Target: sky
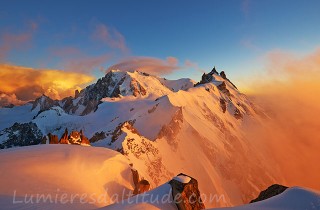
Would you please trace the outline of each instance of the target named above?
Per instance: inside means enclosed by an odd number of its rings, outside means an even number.
[[[32,72],[33,78],[38,78],[38,83],[26,86],[13,81],[11,85],[21,88],[23,94],[31,94],[30,98],[44,91],[53,95],[57,98],[64,96],[58,93],[66,86],[70,89],[83,86],[104,75],[107,70],[115,67],[127,70],[134,68],[142,68],[151,73],[171,79],[187,77],[198,81],[203,73],[211,70],[214,65],[219,71],[224,70],[232,81],[245,89],[244,78],[257,74],[264,71],[269,60],[269,55],[275,52],[282,52],[299,56],[307,56],[316,51],[320,45],[320,0],[301,1],[289,0],[203,0],[199,1],[183,0],[103,0],[84,1],[39,0],[1,0],[0,5],[0,78],[14,78],[19,81],[26,80],[26,74]],[[0,93],[20,95],[12,88],[5,88],[1,87]],[[60,80],[47,82],[48,78],[55,78],[56,75]],[[66,78],[72,78],[71,82]]]

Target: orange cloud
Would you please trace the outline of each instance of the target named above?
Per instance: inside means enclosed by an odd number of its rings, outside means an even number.
[[[43,70],[11,65],[0,64],[0,82],[1,80],[0,92],[11,96],[14,94],[18,100],[23,101],[27,101],[32,100],[41,95],[41,94],[45,94],[55,99],[60,99],[74,94],[75,89],[80,89],[79,86],[84,85],[92,81],[94,78],[91,76],[84,74],[72,72],[67,72],[59,70],[43,69]]]
[[[278,74],[276,75],[287,76],[291,78],[296,77],[300,74],[305,78],[309,78],[310,76],[314,77],[313,73],[319,75],[320,71],[320,48],[314,52],[308,55],[304,56],[297,56],[297,55],[279,50],[277,50],[267,53],[266,57],[268,62],[267,65],[267,70],[269,74],[273,75]]]
[[[165,60],[160,59],[151,57],[131,57],[126,59],[125,59],[114,65],[108,68],[107,71],[118,69],[124,71],[132,71],[137,70],[155,75],[165,75],[171,73],[175,70],[181,69],[178,65],[178,59],[177,59],[173,57],[169,57]]]
[[[128,48],[126,45],[124,36],[118,31],[114,28],[107,27],[106,25],[102,24],[98,24],[93,34],[93,38],[96,40],[100,41],[105,44],[112,48],[119,49],[123,52],[126,53],[130,50]]]
[[[267,54],[267,68],[263,79],[258,80],[251,82],[252,86],[255,90],[254,96],[257,103],[267,110],[272,119],[265,120],[266,128],[256,127],[250,127],[248,133],[253,137],[252,142],[259,142],[261,146],[267,149],[270,160],[274,159],[274,167],[278,166],[282,175],[285,176],[286,184],[291,186],[296,185],[308,187],[320,190],[320,165],[318,162],[320,159],[320,137],[319,133],[320,123],[320,99],[319,95],[320,91],[320,49],[306,56],[298,56],[293,54],[280,51],[274,51]]]
[[[12,94],[0,93],[0,107],[7,106],[12,104],[16,105],[20,105],[24,102],[18,99],[17,98],[15,94]]]

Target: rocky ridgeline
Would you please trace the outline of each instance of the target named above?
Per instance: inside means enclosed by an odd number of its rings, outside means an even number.
[[[44,95],[37,99],[33,103],[32,110],[38,108],[39,111],[38,114],[51,108],[57,106],[63,109],[66,113],[71,114],[82,115],[86,115],[97,110],[98,106],[101,102],[101,99],[108,97],[111,98],[128,95],[132,95],[135,97],[141,96],[145,96],[147,92],[146,88],[141,85],[137,80],[133,78],[125,72],[115,71],[110,71],[103,77],[97,80],[97,82],[93,84],[88,86],[80,91],[75,89],[75,93],[74,97],[70,96],[65,98],[61,100],[54,100]],[[237,88],[227,77],[225,71],[218,72],[215,67],[208,73],[204,73],[200,81],[193,86],[197,86],[215,81],[215,76],[218,76],[222,78],[221,84],[217,84],[217,88],[224,94],[229,97],[231,96],[230,92],[227,87],[227,83],[232,85],[236,90]],[[145,73],[141,73],[142,75],[147,76]],[[128,86],[124,89],[123,86]]]
[[[0,137],[5,137],[5,141],[3,141],[0,145],[0,149],[10,148],[12,147],[23,146],[36,145],[41,143],[42,133],[35,123],[31,122],[27,123],[14,123],[13,126],[12,126],[1,131],[0,132]]]
[[[83,145],[90,145],[90,141],[89,140],[84,134],[82,130],[79,131],[81,132],[75,131],[71,131],[69,135],[68,134],[68,129],[66,128],[64,133],[61,137],[59,141],[58,138],[58,136],[50,133],[46,136],[43,137],[41,143],[44,144],[48,143],[51,144],[66,144]]]
[[[43,95],[31,103],[32,105],[31,111],[34,121],[29,123],[19,123],[0,131],[0,148],[9,148],[15,146],[24,146],[38,144],[45,140],[41,139],[47,132],[43,134],[37,126],[37,120],[47,116],[46,111],[50,111],[48,114],[54,113],[56,117],[71,115],[86,115],[97,110],[102,98],[109,97],[118,97],[121,95],[146,96],[146,88],[126,72],[116,71],[110,71],[102,78],[80,91],[76,89],[74,97],[70,96],[61,100],[54,100],[47,96]],[[253,104],[246,105],[245,101],[241,100],[232,94],[237,93],[233,86],[236,88],[228,78],[224,71],[218,72],[215,67],[210,72],[203,74],[201,80],[194,86],[204,86],[208,92],[217,90],[221,93],[218,102],[223,113],[231,113],[239,121],[243,119],[246,114],[250,115],[255,112],[259,114],[256,110]],[[160,138],[165,137],[175,151],[177,148],[178,142],[175,137],[180,131],[183,121],[182,108],[173,115],[172,119],[167,125],[163,125],[156,138]],[[132,119],[123,122],[109,131],[98,130],[93,135],[88,142],[86,137],[82,134],[79,136],[84,136],[85,140],[80,141],[93,143],[107,138],[111,136],[111,145],[115,142],[123,132],[124,127],[130,130],[134,133],[139,133],[133,126],[136,119]],[[68,133],[62,136],[59,140],[58,136],[52,135],[47,136],[48,141],[53,143],[68,144],[80,144],[77,141],[70,139]],[[214,121],[217,128],[223,132],[225,127],[219,117],[211,113],[209,108],[205,110],[207,120]],[[148,114],[155,112],[159,104],[158,102],[155,106],[147,110]],[[57,125],[57,127],[49,131],[60,130],[61,125]],[[139,73],[140,76],[148,77],[150,76],[144,73]],[[122,148],[113,148],[121,152]],[[31,130],[35,133],[33,135],[29,134]],[[214,85],[206,84],[213,83]]]
[[[227,81],[236,89],[238,88],[227,78],[225,71],[224,73],[224,71],[218,72],[215,67],[208,73],[209,74],[203,73],[203,74],[200,82],[196,83],[195,86],[199,86],[197,85],[208,83],[212,81],[213,80],[213,76],[214,74],[219,76],[223,78],[223,79]],[[224,82],[221,83],[223,84],[221,87],[222,88],[226,86],[225,84],[222,83],[226,83]],[[220,89],[219,86],[218,88]]]
[[[70,96],[65,98],[61,100],[54,100],[44,95],[40,97],[33,102],[32,110],[39,108],[38,115],[42,112],[50,109],[55,106],[61,107],[67,114],[85,115],[89,114],[97,109],[101,99],[107,97],[113,98],[118,97],[121,95],[125,95],[129,93],[136,97],[140,96],[144,96],[147,94],[146,90],[136,79],[132,78],[125,72],[110,71],[103,77],[97,80],[97,82],[93,84],[88,86],[80,91],[75,89],[75,93],[74,97]],[[129,82],[127,89],[120,88],[127,79]],[[140,73],[146,76],[146,74]],[[81,111],[79,113],[79,107]]]
[[[229,97],[231,96],[230,92],[227,88],[226,81],[229,82],[233,87],[237,89],[237,88],[227,77],[224,71],[221,71],[220,74],[218,72],[215,67],[210,71],[212,72],[207,73],[203,73],[202,77],[200,81],[193,86],[197,86],[203,84],[209,83],[215,80],[213,75],[215,75],[219,76],[225,80],[225,81],[222,81],[221,84],[217,85],[217,87],[221,92],[225,94]]]
[[[82,115],[86,115],[97,109],[101,99],[107,97],[113,98],[122,95],[126,95],[126,91],[129,91],[132,95],[136,97],[141,95],[142,96],[146,95],[146,90],[138,81],[133,78],[129,78],[128,74],[123,72],[109,71],[105,76],[101,78],[95,83],[86,87],[86,88],[80,91],[75,91],[75,98],[70,97],[63,99],[63,108],[67,113],[71,114],[75,114],[80,106],[84,106],[86,108],[82,112],[76,114]],[[122,86],[126,79],[131,81],[128,87],[130,90],[125,90],[121,89],[121,84]],[[74,102],[74,99],[79,99],[77,102]]]

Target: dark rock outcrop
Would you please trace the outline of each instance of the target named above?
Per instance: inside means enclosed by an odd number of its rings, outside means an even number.
[[[47,136],[43,136],[42,141],[41,139],[41,144],[46,144],[47,142]]]
[[[237,107],[235,110],[235,111],[234,115],[236,119],[242,119],[243,117],[243,115]]]
[[[89,140],[84,134],[82,130],[80,130],[80,132],[81,144],[90,145],[90,141]]]
[[[4,141],[0,145],[0,149],[9,148],[16,146],[27,146],[41,144],[47,144],[47,142],[50,144],[71,144],[70,137],[75,144],[90,145],[90,141],[84,134],[81,129],[81,132],[75,131],[71,132],[70,136],[68,136],[68,129],[66,128],[64,133],[60,139],[60,142],[57,135],[53,135],[52,133],[48,133],[48,135],[44,135],[34,122],[27,123],[16,123],[12,126],[1,131],[0,132],[0,137],[5,136]],[[75,141],[79,136],[79,142]]]
[[[38,114],[44,111],[48,110],[53,107],[55,106],[59,106],[58,100],[54,100],[49,97],[45,95],[42,95],[42,96],[38,98],[33,102],[32,103],[32,109],[30,110],[33,110],[38,107],[39,107],[39,111]]]
[[[82,113],[78,113],[81,115],[86,115],[96,110],[97,109],[101,99],[107,97],[112,97],[110,98],[118,97],[121,95],[125,95],[129,93],[136,97],[140,95],[146,95],[146,90],[136,79],[132,78],[127,78],[131,76],[127,75],[129,74],[110,71],[104,77],[100,78],[97,82],[93,84],[88,86],[84,89],[79,92],[75,91],[75,98],[82,98],[74,105],[72,99],[67,99],[64,105],[64,110],[69,113],[75,113],[79,106],[84,106],[85,108]],[[128,89],[121,89],[120,87],[126,79],[131,79]]]
[[[220,75],[223,79],[227,79],[226,75],[224,71],[222,71],[221,70]]]
[[[100,103],[100,101],[96,100],[91,100],[93,101],[88,101],[86,105],[86,107],[82,113],[80,114],[82,115],[86,115],[94,111],[98,108],[98,106]]]
[[[212,74],[210,75],[215,74],[219,74],[217,71],[215,65],[209,74]]]
[[[146,180],[142,178],[141,181],[139,175],[139,174],[137,170],[133,168],[133,164],[130,164],[131,168],[131,170],[133,178],[133,182],[135,186],[133,193],[133,195],[135,195],[143,193],[149,190],[150,188],[150,183]]]
[[[14,106],[15,105],[11,103],[5,106],[3,107],[6,108],[13,108]]]
[[[92,143],[93,143],[106,138],[106,133],[102,131],[101,132],[97,132],[91,137],[89,141]]]
[[[224,71],[222,71],[221,70],[220,75],[223,79],[228,81],[236,90],[237,88],[227,77]]]
[[[179,133],[181,129],[181,125],[183,122],[183,116],[182,107],[178,107],[180,108],[176,111],[171,120],[167,125],[163,125],[156,138],[156,139],[160,139],[164,137],[166,137],[166,139],[169,145],[171,145],[173,150],[176,150],[178,145],[176,138]]]
[[[197,85],[208,83],[212,81],[213,80],[213,76],[212,75],[214,74],[219,75],[219,74],[216,69],[215,66],[208,74],[204,73],[203,74],[200,82],[197,83],[193,86],[199,86]]]
[[[6,135],[6,137],[4,141],[0,144],[0,148],[9,148],[15,146],[23,146],[36,145],[41,143],[43,138],[43,135],[41,131],[37,126],[35,123],[31,122],[27,123],[15,123],[10,127],[0,131],[0,136]]]
[[[154,112],[158,106],[160,104],[158,103],[150,109],[148,111],[149,114]]]
[[[250,201],[250,203],[252,203],[268,199],[272,197],[280,194],[285,191],[288,187],[281,185],[277,184],[273,184],[275,185],[272,185],[265,190],[261,192],[257,198],[253,200]]]
[[[220,106],[224,114],[226,112],[227,108],[227,104],[225,99],[220,98]]]
[[[201,81],[195,84],[194,86],[199,86],[197,85],[208,83],[212,81],[213,81],[214,76],[213,78],[213,74],[220,75],[225,81],[221,84],[223,86],[219,87],[224,90],[227,90],[226,93],[231,94],[228,92],[230,91],[226,89],[226,84],[223,84],[223,83],[228,82],[236,89],[238,88],[227,78],[227,77],[225,72],[223,71],[219,72],[221,73],[219,74],[215,67],[207,74],[205,72],[202,76]]]
[[[62,144],[69,144],[68,135],[68,129],[66,128],[64,133],[60,139],[59,143]]]
[[[143,193],[149,191],[150,187],[150,183],[147,180],[143,179],[142,180],[141,179],[135,187],[134,192],[133,190],[133,195],[135,195]]]
[[[189,176],[182,173],[179,174],[179,175],[170,181],[169,182],[172,188],[172,196],[176,205],[178,209],[179,210],[198,210],[205,209],[205,207],[202,201],[200,196],[200,192],[198,188],[198,184],[197,180]],[[183,182],[179,181],[183,179]]]
[[[229,90],[227,88],[226,82],[224,81],[219,85],[217,86],[219,90],[225,94],[229,97],[231,96],[231,94]]]
[[[135,97],[139,96],[140,95],[144,96],[147,93],[146,90],[137,80],[133,79],[132,78],[130,85],[130,89]]]
[[[73,105],[73,102],[74,98],[70,96],[68,97],[67,97],[61,100],[62,105],[62,109],[67,113],[76,113],[74,112],[78,109],[78,105]]]
[[[49,144],[65,144],[86,145],[90,145],[90,141],[89,140],[84,134],[82,130],[80,130],[80,132],[73,130],[68,137],[68,129],[66,128],[63,134],[60,139],[60,141],[58,141],[58,136],[56,135],[52,135],[50,132],[48,135],[49,140]]]
[[[79,98],[78,97],[80,93],[78,89],[76,89],[75,92],[75,98]]]
[[[81,136],[80,132],[76,131],[71,131],[70,135],[69,136],[69,142],[72,144],[76,144],[80,145],[81,143]]]
[[[125,127],[134,133],[141,135],[138,132],[133,126],[135,122],[135,120],[129,120],[119,124],[112,133],[111,135],[112,135],[111,139],[111,143],[115,142],[118,138],[123,132],[122,129]]]
[[[58,144],[59,143],[58,138],[58,136],[56,135],[52,135],[50,132],[48,135],[49,140],[49,144]]]
[[[131,169],[131,170],[133,178],[133,182],[135,186],[137,186],[139,182],[140,178],[139,180],[139,174],[137,170],[132,168]]]
[[[143,179],[139,182],[138,187],[139,185],[139,193],[143,193],[148,191],[150,188],[150,184],[147,180]]]

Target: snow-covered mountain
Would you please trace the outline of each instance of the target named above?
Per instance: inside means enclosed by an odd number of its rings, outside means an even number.
[[[100,102],[100,100],[107,97],[112,98],[123,96],[132,96],[140,98],[157,97],[161,96],[166,95],[174,91],[183,90],[187,89],[193,86],[194,82],[189,79],[182,79],[174,81],[170,81],[150,75],[146,73],[136,71],[132,72],[124,72],[117,70],[112,70],[106,74],[103,78],[99,79],[96,83],[89,86],[75,94],[75,98],[67,98],[62,100],[61,107],[68,113],[80,115],[85,115],[90,113],[95,110]]]
[[[0,147],[6,148],[40,143],[42,136],[52,133],[61,137],[65,129],[72,130],[83,130],[86,136],[90,138],[91,146],[104,147],[118,151],[130,160],[144,178],[150,182],[151,188],[156,188],[181,172],[197,178],[201,193],[208,195],[217,194],[225,197],[218,201],[204,201],[207,208],[228,206],[246,203],[253,199],[260,191],[271,184],[282,180],[278,173],[276,165],[267,164],[265,160],[269,157],[259,150],[244,134],[243,129],[246,125],[262,123],[267,116],[236,88],[236,87],[226,76],[224,72],[218,73],[215,68],[209,73],[203,75],[201,81],[196,83],[189,79],[168,80],[137,71],[133,72],[111,71],[95,83],[76,93],[75,96],[56,101],[44,96],[31,103],[11,108],[0,108]],[[30,132],[35,136],[25,136]],[[15,139],[23,139],[22,143]]]

